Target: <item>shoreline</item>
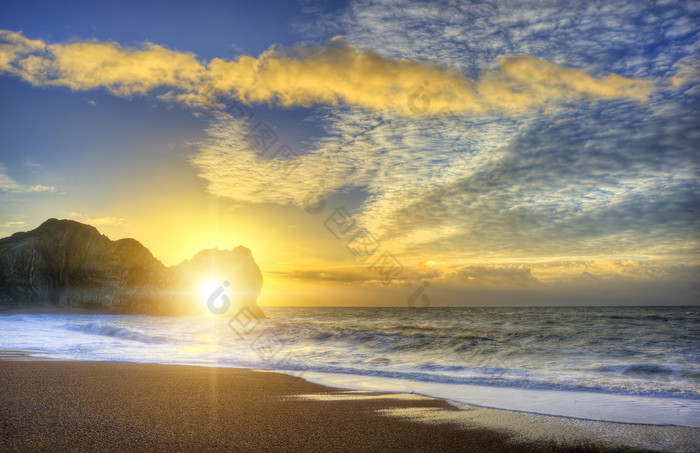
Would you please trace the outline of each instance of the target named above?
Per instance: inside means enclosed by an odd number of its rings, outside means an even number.
[[[567,390],[535,389],[492,386],[481,384],[457,384],[423,381],[413,381],[397,378],[348,374],[338,374],[308,371],[303,374],[304,378],[316,383],[333,387],[374,391],[386,391],[415,393],[452,402],[458,406],[474,407],[592,422],[655,426],[674,426],[700,429],[700,401],[672,398]],[[670,401],[677,405],[669,409]]]
[[[234,368],[113,362],[91,362],[33,359],[28,351],[2,351],[9,354],[0,360],[1,414],[0,450],[44,450],[58,446],[62,449],[194,450],[206,448],[249,451],[284,450],[301,451],[344,450],[475,451],[692,451],[700,439],[700,428],[598,422],[452,404],[448,401],[410,393],[352,390],[329,387],[277,372]],[[148,439],[146,448],[138,439]]]
[[[29,315],[52,314],[103,314],[103,313],[92,310],[67,307],[63,307],[43,305],[37,305],[33,306],[0,306],[0,316],[7,315],[21,315],[25,314]]]
[[[285,370],[218,364],[175,361],[144,362],[125,360],[98,360],[97,361],[119,363],[142,363],[220,368],[248,369],[258,371],[274,372],[293,377],[297,377],[322,386],[341,389],[374,392],[388,392],[398,394],[416,394],[448,402],[454,406],[472,409],[479,408],[537,416],[560,418],[592,423],[691,428],[700,430],[700,401],[660,397],[579,391],[575,390],[512,388],[479,384],[446,383],[361,374],[320,372],[308,370]],[[0,350],[0,360],[96,361],[95,359],[83,359],[71,357],[42,357],[46,352],[38,350]]]

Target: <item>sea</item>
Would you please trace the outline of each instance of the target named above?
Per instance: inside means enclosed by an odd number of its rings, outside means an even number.
[[[0,316],[0,349],[30,351],[33,356],[53,359],[170,364],[273,370],[288,374],[290,387],[302,379],[338,388],[416,393],[446,399],[462,407],[476,406],[602,421],[700,427],[700,307],[638,307],[350,308],[263,307],[268,319],[254,319],[244,309],[233,316],[169,317],[68,314],[9,314]]]

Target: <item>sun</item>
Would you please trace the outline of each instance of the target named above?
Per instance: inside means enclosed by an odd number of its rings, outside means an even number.
[[[219,314],[215,312],[224,307],[225,303],[224,299],[221,297],[230,297],[231,289],[229,285],[229,282],[223,279],[209,278],[203,280],[198,284],[197,296],[197,300],[199,304],[206,309],[207,312],[211,312],[214,314]],[[212,312],[211,308],[215,308]]]

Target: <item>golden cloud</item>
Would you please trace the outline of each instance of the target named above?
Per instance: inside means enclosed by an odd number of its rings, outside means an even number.
[[[95,226],[104,225],[125,225],[125,221],[123,218],[115,217],[91,217],[90,215],[82,213],[75,211],[64,211],[64,215],[68,218],[72,219]]]
[[[698,84],[700,81],[700,59],[686,57],[680,60],[677,65],[678,69],[675,75],[670,79],[672,87],[676,89],[682,88],[688,84]]]
[[[96,218],[89,218],[85,220],[85,223],[92,225],[124,225],[124,219],[115,217],[100,217]]]
[[[172,51],[151,43],[145,43],[142,49],[124,48],[115,43],[81,42],[66,44],[46,44],[41,41],[27,39],[20,33],[0,30],[0,40],[5,42],[0,45],[0,70],[18,76],[34,85],[45,86],[66,86],[74,90],[87,90],[99,88],[105,88],[117,95],[126,96],[134,94],[144,94],[157,87],[164,86],[175,87],[182,90],[193,90],[205,79],[206,69],[193,54]]]
[[[215,59],[204,65],[194,54],[175,51],[147,42],[140,48],[129,48],[107,42],[85,42],[50,44],[25,38],[21,32],[0,31],[0,72],[12,74],[38,86],[67,86],[74,90],[106,89],[117,95],[145,94],[158,87],[172,90],[161,97],[196,106],[210,104],[217,92],[251,103],[274,103],[285,107],[298,106],[349,104],[373,111],[389,110],[407,116],[434,115],[444,113],[478,113],[487,111],[520,112],[532,107],[584,97],[646,99],[655,88],[650,80],[627,78],[613,74],[596,79],[580,69],[573,69],[526,55],[499,58],[497,67],[487,71],[477,80],[471,80],[456,70],[428,62],[386,58],[373,51],[358,49],[338,37],[322,45],[281,50],[273,47],[257,57],[242,56],[234,60]]]
[[[29,187],[27,191],[34,192],[55,192],[56,188],[52,186],[47,186],[39,184],[40,185],[34,185]]]

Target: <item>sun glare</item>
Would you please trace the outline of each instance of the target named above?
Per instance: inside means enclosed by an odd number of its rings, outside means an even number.
[[[221,295],[229,295],[230,289],[227,282],[222,279],[209,278],[201,281],[198,288],[197,297],[198,301],[203,307],[208,308],[208,302],[211,297],[214,304],[217,307],[222,307]]]

